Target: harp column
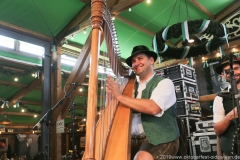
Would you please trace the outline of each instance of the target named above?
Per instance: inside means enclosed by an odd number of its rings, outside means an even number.
[[[95,154],[94,156],[95,148],[95,142],[96,120],[97,99],[98,81],[98,62],[100,50],[100,38],[102,28],[103,20],[104,5],[104,0],[92,0],[92,4],[91,2],[92,8],[91,13],[92,35],[91,47],[90,64],[90,74],[89,78],[88,97],[87,110],[86,135],[85,156],[85,160],[95,160]]]

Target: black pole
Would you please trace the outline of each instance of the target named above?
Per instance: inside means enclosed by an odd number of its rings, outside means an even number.
[[[75,137],[74,139],[75,135],[75,130],[74,132],[75,128],[74,129],[75,121],[75,105],[72,98],[72,92],[70,95],[70,104],[69,111],[71,114],[71,133],[72,139],[71,137],[72,143],[72,160],[76,159],[75,158],[74,148],[75,144],[74,141],[75,143]]]
[[[236,131],[239,126],[240,122],[240,116],[239,101],[240,99],[237,86],[236,80],[234,75],[233,62],[233,56],[231,52],[229,55],[230,74],[231,90],[231,97],[234,102],[235,100],[235,103],[233,103],[233,110],[236,104],[238,115],[238,120],[234,119],[234,121],[236,125]],[[240,145],[238,142],[237,148],[238,152],[237,155],[239,155],[240,153]],[[237,133],[236,136],[237,140],[239,140],[239,137]],[[234,114],[235,116],[235,113]]]
[[[46,114],[51,108],[51,65],[52,57],[50,48],[51,44],[49,44],[45,46],[45,53],[42,61],[43,65],[43,69],[42,80],[43,84],[42,101],[42,115]],[[41,150],[44,154],[44,160],[49,160],[50,158],[50,149],[49,145],[50,139],[50,127],[47,125],[43,125],[41,128],[41,145],[40,152]],[[46,123],[48,123],[47,121]]]

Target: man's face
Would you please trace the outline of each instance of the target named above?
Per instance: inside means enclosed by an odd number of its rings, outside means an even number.
[[[152,57],[149,58],[146,54],[142,53],[140,53],[138,54],[132,58],[132,68],[135,73],[135,74],[139,76],[143,74],[146,74],[151,70],[153,69],[151,68],[154,63],[154,58]]]
[[[234,76],[236,80],[236,83],[239,84],[240,84],[240,65],[236,63],[234,63],[233,66]],[[227,65],[223,67],[223,74],[226,78],[227,81],[230,82],[230,65]]]

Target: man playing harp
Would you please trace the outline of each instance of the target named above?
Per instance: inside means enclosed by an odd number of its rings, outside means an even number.
[[[132,51],[131,56],[126,59],[126,63],[130,66],[136,75],[135,96],[134,98],[125,96],[120,92],[117,82],[114,82],[113,78],[110,76],[107,77],[107,90],[108,94],[112,94],[113,98],[116,98],[117,100],[133,110],[132,127],[131,132],[132,136],[131,143],[131,158],[135,160],[142,160],[165,159],[173,159],[170,157],[176,155],[179,147],[179,130],[176,119],[176,97],[173,82],[169,79],[165,79],[156,75],[153,69],[154,62],[157,58],[157,54],[155,52],[151,51],[144,45],[140,45],[134,47]]]

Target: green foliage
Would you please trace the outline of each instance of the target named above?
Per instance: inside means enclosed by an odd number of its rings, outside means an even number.
[[[208,67],[204,68],[205,74],[205,78],[207,85],[207,90],[209,94],[213,94],[213,88],[211,78],[210,69],[211,68]]]

